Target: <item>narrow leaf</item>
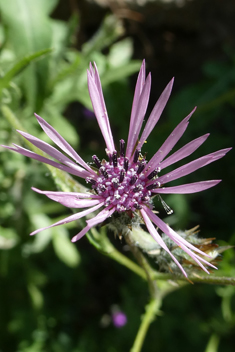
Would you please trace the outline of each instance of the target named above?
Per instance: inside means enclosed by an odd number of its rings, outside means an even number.
[[[71,243],[70,239],[69,239],[65,230],[65,228],[57,228],[53,229],[53,237],[52,239],[55,252],[60,260],[64,262],[67,266],[72,267],[72,268],[78,266],[80,262],[80,256],[78,251],[75,245]]]
[[[48,54],[53,50],[49,48],[47,49],[46,49],[38,51],[31,55],[26,56],[20,60],[5,74],[3,78],[0,78],[0,94],[3,88],[7,88],[12,79],[24,70],[30,63],[31,62],[36,59],[42,57],[47,54]]]

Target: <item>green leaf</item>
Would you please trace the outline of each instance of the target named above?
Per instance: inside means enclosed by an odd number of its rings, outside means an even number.
[[[11,228],[4,228],[0,226],[0,249],[7,250],[12,248],[18,243],[19,239],[17,235],[13,229]]]
[[[139,71],[141,63],[140,61],[131,61],[131,62],[122,66],[117,67],[114,69],[107,70],[102,76],[101,74],[101,79],[102,85],[103,87],[108,84],[118,81],[124,78],[126,78],[136,72]]]
[[[68,143],[75,147],[77,147],[77,146],[79,142],[79,137],[75,129],[65,117],[64,117],[59,113],[57,108],[51,104],[47,104],[45,108],[45,113],[43,109],[43,114],[45,114],[46,119],[57,131],[59,133],[64,136],[63,137]],[[50,141],[49,139],[49,143],[51,143]]]
[[[131,59],[133,52],[133,43],[131,38],[126,38],[112,45],[109,52],[108,59],[110,66],[115,67],[123,66],[129,63]]]
[[[23,247],[23,252],[28,255],[34,253],[39,253],[43,251],[49,244],[51,240],[52,235],[51,234],[51,230],[50,229],[46,230],[41,234],[36,234],[34,237],[34,241],[29,243],[26,243]],[[51,221],[47,215],[43,214],[32,214],[31,212],[30,217],[31,221],[33,225],[32,229],[34,230],[39,228],[46,227],[51,225]]]
[[[74,76],[68,77],[64,76],[61,82],[56,81],[57,84],[50,101],[53,105],[59,107],[60,111],[64,106],[72,101],[78,101],[88,108],[88,109],[92,110],[92,106],[88,91],[87,84],[86,71],[83,62],[74,72]],[[141,63],[140,61],[132,61],[126,64],[119,67],[113,67],[106,69],[107,65],[104,57],[100,54],[96,52],[96,63],[100,60],[98,64],[100,77],[103,88],[111,83],[120,81],[125,78],[138,71],[140,67]]]
[[[34,53],[34,54],[27,56],[26,56],[20,60],[5,74],[3,78],[0,78],[0,95],[1,93],[3,88],[7,88],[12,79],[26,68],[32,61],[49,53],[53,50],[51,49],[46,49],[39,51]]]
[[[41,292],[37,287],[37,286],[31,283],[29,283],[27,288],[31,298],[33,305],[36,309],[38,309],[42,308],[44,301],[44,300],[43,296]]]
[[[45,13],[46,14],[50,14],[54,9],[57,5],[59,1],[60,0],[39,0],[41,4],[39,4],[43,7],[42,8]],[[35,0],[33,1],[37,2]]]
[[[219,343],[220,340],[218,335],[216,334],[212,334],[206,347],[206,348],[205,352],[216,352],[218,351]]]
[[[31,54],[37,51],[43,50],[51,46],[51,40],[52,32],[49,18],[47,15],[47,11],[51,8],[46,5],[46,1],[18,0],[0,0],[0,8],[2,15],[2,20],[7,29],[7,33],[8,39],[12,46],[17,57],[20,57]],[[46,84],[48,77],[48,65],[49,59],[46,57],[37,62],[33,62],[23,73],[21,82],[31,109],[38,111],[46,94]]]
[[[68,237],[66,229],[63,227],[52,228],[53,236],[52,240],[55,252],[60,260],[64,262],[67,266],[72,267],[72,268],[78,266],[80,262],[80,255],[75,245],[71,243],[71,242]]]
[[[65,51],[67,50],[66,45],[67,44],[68,28],[67,23],[62,21],[57,20],[53,20],[52,22],[51,20],[52,35],[52,39],[53,55],[54,59],[58,60],[61,56],[63,57]],[[55,68],[53,69],[57,69],[57,64]]]
[[[90,41],[87,42],[83,45],[82,50],[83,54],[87,57],[89,57],[94,53],[98,51],[100,51],[111,44],[119,37],[124,34],[124,29],[122,25],[122,22],[112,15],[106,17],[98,31],[95,34]]]
[[[82,71],[82,69],[80,66],[81,62],[81,58],[79,54],[77,54],[73,62],[69,64],[63,66],[63,67],[51,81],[50,83],[49,81],[49,87],[52,89],[58,82],[62,81],[67,78],[74,77],[74,75],[78,76],[80,71]],[[83,67],[83,70],[85,70],[85,67]]]

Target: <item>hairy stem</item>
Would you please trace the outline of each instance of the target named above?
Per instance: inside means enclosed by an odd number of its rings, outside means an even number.
[[[133,346],[130,351],[131,352],[140,352],[142,348],[144,341],[145,338],[150,325],[155,318],[161,306],[162,300],[157,298],[150,300],[149,304],[147,305],[145,309],[145,313],[142,317],[140,326],[135,339]]]
[[[230,285],[235,286],[235,278],[233,277],[228,277],[211,275],[197,274],[192,274],[187,277],[189,278],[186,278],[182,275],[175,275],[168,273],[162,273],[155,271],[154,270],[153,277],[156,280],[160,280],[165,281],[170,280],[178,282],[183,282],[202,283],[214,285]]]
[[[132,240],[132,237],[125,234],[125,239],[129,246],[133,254],[137,260],[140,266],[142,267],[146,274],[149,288],[150,296],[151,298],[149,304],[146,306],[145,313],[142,318],[141,323],[134,342],[131,352],[140,352],[141,350],[146,336],[150,325],[155,318],[155,317],[158,312],[162,302],[162,297],[158,289],[157,284],[154,278],[154,271],[143,254],[135,245]]]
[[[150,295],[153,300],[156,297],[157,293],[157,287],[156,283],[153,278],[154,276],[154,271],[143,254],[142,253],[135,245],[132,240],[132,237],[127,234],[125,235],[125,239],[137,261],[141,267],[142,267],[146,274],[149,287]]]

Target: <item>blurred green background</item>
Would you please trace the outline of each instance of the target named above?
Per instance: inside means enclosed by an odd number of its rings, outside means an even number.
[[[233,146],[235,131],[235,4],[233,0],[154,1],[62,0],[0,0],[0,76],[1,107],[0,118],[0,143],[7,145],[13,143],[24,144],[14,127],[17,123],[30,133],[48,142],[48,138],[40,129],[33,114],[37,112],[52,125],[79,153],[85,161],[91,161],[92,154],[105,157],[103,140],[91,108],[87,87],[86,72],[90,61],[96,61],[99,70],[114,137],[117,143],[120,138],[127,139],[131,106],[136,78],[142,59],[146,58],[147,70],[152,72],[152,86],[149,112],[169,80],[175,75],[173,93],[160,121],[152,133],[145,147],[151,157],[178,123],[197,105],[197,109],[185,134],[177,147],[209,131],[211,135],[205,144],[194,154],[195,158],[219,149]],[[77,224],[73,223],[46,231],[30,238],[29,233],[39,227],[46,226],[70,214],[70,210],[31,191],[31,185],[46,190],[57,190],[46,166],[0,148],[0,352],[63,352],[117,352],[130,350],[148,299],[147,285],[133,273],[102,255],[84,238],[75,244],[70,244],[70,238],[78,232]],[[235,314],[235,287],[218,287],[195,284],[176,291],[165,299],[161,314],[151,326],[143,348],[144,352],[166,351],[234,352]],[[175,212],[166,221],[175,229],[188,229],[200,223],[202,237],[216,237],[219,244],[235,244],[234,222],[234,183],[235,175],[234,150],[224,158],[184,178],[183,183],[209,179],[224,179],[217,187],[198,194],[163,197]],[[221,275],[234,276],[234,249],[224,252],[223,260],[219,265]],[[109,319],[115,304],[127,315],[127,324],[118,330]],[[124,251],[126,244],[110,235],[110,239],[120,251]],[[167,215],[159,208],[161,218]]]

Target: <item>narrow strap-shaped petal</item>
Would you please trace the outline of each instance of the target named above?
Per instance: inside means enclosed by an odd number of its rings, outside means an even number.
[[[189,174],[199,169],[200,168],[205,166],[223,157],[230,149],[228,147],[227,149],[221,150],[218,151],[207,155],[197,159],[178,168],[162,176],[161,176],[156,180],[162,184],[164,184]],[[154,180],[150,182],[150,184],[154,182]]]
[[[182,266],[170,251],[161,237],[153,225],[145,211],[146,210],[140,209],[142,216],[150,234],[156,241],[171,257],[176,264],[180,269],[185,277],[187,277],[187,273],[185,271]]]
[[[73,196],[71,195],[73,195],[77,197],[77,198],[86,199],[100,199],[102,198],[98,195],[89,193],[69,192],[57,191],[43,191],[38,189],[34,187],[31,187],[32,190],[36,192],[42,194],[44,194],[49,195],[47,194],[62,196],[64,194]]]
[[[68,196],[64,195],[63,197],[57,197],[49,195],[48,198],[58,202],[63,205],[70,208],[75,208],[79,209],[80,208],[84,208],[91,207],[100,203],[102,201],[96,200],[92,200],[76,199],[76,197],[72,196]]]
[[[145,60],[143,60],[138,76],[135,88],[134,96],[132,106],[130,122],[129,128],[128,141],[131,139],[131,130],[132,132],[135,124],[135,117],[137,113],[137,109],[138,107],[139,101],[143,88],[145,84]],[[129,150],[127,154],[127,155],[131,155],[132,151],[133,150]]]
[[[49,198],[67,207],[72,208],[84,208],[93,206],[98,204],[101,203],[101,199],[79,199],[79,198],[75,192],[74,193],[70,192],[57,192],[45,191],[41,191],[35,188],[31,188],[37,192],[45,195]]]
[[[17,130],[22,136],[35,146],[52,157],[63,163],[68,166],[73,167],[76,169],[77,165],[77,164],[67,157],[62,153],[52,146],[45,142],[25,132],[24,132]]]
[[[210,274],[208,270],[205,268],[201,262],[205,263],[206,265],[210,266],[215,269],[217,269],[217,267],[216,267],[208,261],[203,258],[205,256],[209,257],[211,260],[211,256],[210,256],[204,252],[202,252],[202,257],[194,253],[192,250],[196,251],[195,250],[196,247],[191,244],[184,239],[175,232],[170,228],[169,227],[169,231],[168,236],[183,250],[207,273]]]
[[[151,75],[149,72],[149,75],[148,75],[142,91],[141,95],[139,99],[136,113],[134,117],[134,122],[133,126],[129,131],[128,140],[126,150],[126,155],[129,159],[130,158],[134,151],[134,149],[137,143],[139,135],[143,122],[147,108],[149,100],[151,85]]]
[[[103,222],[104,221],[109,217],[110,217],[115,210],[116,209],[110,209],[112,210],[103,209],[98,215],[91,219],[87,221],[87,226],[81,231],[76,235],[73,237],[71,241],[74,242],[78,241],[82,237],[93,227]]]
[[[97,221],[99,221],[99,223],[104,221],[114,213],[116,209],[114,207],[113,209],[111,205],[110,206],[104,209],[98,214],[95,216],[97,217],[87,220],[87,224],[93,226],[95,226]]]
[[[197,138],[192,141],[188,143],[173,154],[159,164],[161,169],[162,170],[168,166],[173,164],[185,158],[190,155],[202,145],[209,136],[209,133]]]
[[[71,242],[75,242],[81,239],[93,226],[89,225],[86,226],[76,235],[71,239]],[[99,223],[98,221],[97,225]]]
[[[216,267],[208,261],[193,252],[192,250],[195,250],[196,247],[192,245],[188,242],[186,240],[186,246],[183,242],[182,244],[182,239],[181,235],[179,239],[175,237],[175,233],[170,235],[170,233],[167,235],[184,251],[208,274],[210,274],[210,273],[204,266],[201,262],[205,263],[206,265],[210,266],[215,269],[217,269],[217,267]],[[208,256],[211,260],[211,257],[205,253],[203,252],[202,256]],[[170,230],[171,230],[174,232],[171,228]],[[189,249],[190,248],[192,249]]]
[[[186,184],[177,186],[169,187],[164,187],[152,190],[153,193],[160,194],[189,194],[203,191],[212,187],[213,187],[218,184],[222,180],[210,180],[208,181],[204,181]]]
[[[100,81],[97,68],[95,65],[95,73],[90,63],[90,72],[89,70],[87,71],[88,87],[89,93],[91,100],[93,108],[95,114],[102,134],[109,152],[113,152],[115,149],[113,138],[111,130],[108,116],[107,111],[104,100]]]
[[[169,136],[160,148],[150,160],[148,164],[149,168],[146,174],[147,175],[151,173],[155,168],[159,166],[159,164],[167,155],[172,149],[182,136],[185,131],[187,127],[189,122],[188,122],[190,118],[194,112],[196,108],[194,108],[194,110],[185,118],[181,121]]]
[[[95,62],[94,61],[95,73],[94,75],[95,79],[96,85],[98,89],[99,94],[102,106],[104,111],[107,111],[104,99],[103,94],[101,83],[98,71],[98,69]],[[110,138],[110,142],[111,142],[113,149],[112,151],[116,150],[115,149],[112,132],[111,129],[109,119],[107,113],[106,115],[107,121],[106,121],[108,133]],[[92,66],[91,64],[90,66]]]
[[[200,253],[203,257],[205,256],[210,257],[210,256],[188,242],[178,234],[166,224],[155,214],[148,208],[144,207],[145,210],[150,219],[173,241],[193,259],[205,272],[209,274],[209,271],[205,268],[201,262],[203,262],[207,265],[217,269],[216,267],[194,252]]]
[[[206,165],[210,164],[210,163],[218,160],[227,154],[232,148],[224,148],[226,149],[222,149],[217,151],[207,155],[213,156],[211,157],[213,158],[212,160],[208,160],[206,164]]]
[[[150,134],[157,123],[163,111],[170,96],[174,80],[174,77],[168,84],[162,93],[155,105],[149,117],[143,132],[140,139],[138,143],[138,147],[141,149],[143,145],[147,139],[149,135]]]
[[[211,266],[212,267],[217,269],[216,267],[199,256],[191,251],[190,252],[190,253],[184,249],[185,247],[189,248],[194,251],[200,254],[204,257],[205,256],[210,258],[210,255],[207,254],[196,247],[187,241],[181,236],[178,234],[172,229],[170,227],[148,208],[145,206],[144,208],[146,212],[149,217],[155,224],[157,226],[170,238],[176,243],[184,250],[196,261],[194,257],[192,256],[194,256],[201,261],[205,262],[206,264]]]
[[[34,235],[37,233],[50,228],[68,223],[72,222],[73,221],[77,220],[93,212],[100,208],[105,203],[101,203],[91,208],[84,210],[86,211],[79,212],[68,217],[53,224],[49,226],[33,231],[30,235]]]
[[[94,174],[95,172],[88,165],[76,152],[64,138],[48,123],[41,117],[39,115],[35,114],[35,116],[37,119],[41,127],[44,131],[54,143],[58,146],[66,153],[78,163],[91,173]]]
[[[90,173],[77,165],[76,166],[76,167],[72,165],[71,167],[65,166],[47,158],[39,155],[22,147],[15,144],[12,144],[16,147],[15,148],[7,146],[2,145],[2,147],[6,148],[13,151],[36,160],[52,166],[57,168],[74,175],[84,178],[91,176]]]

